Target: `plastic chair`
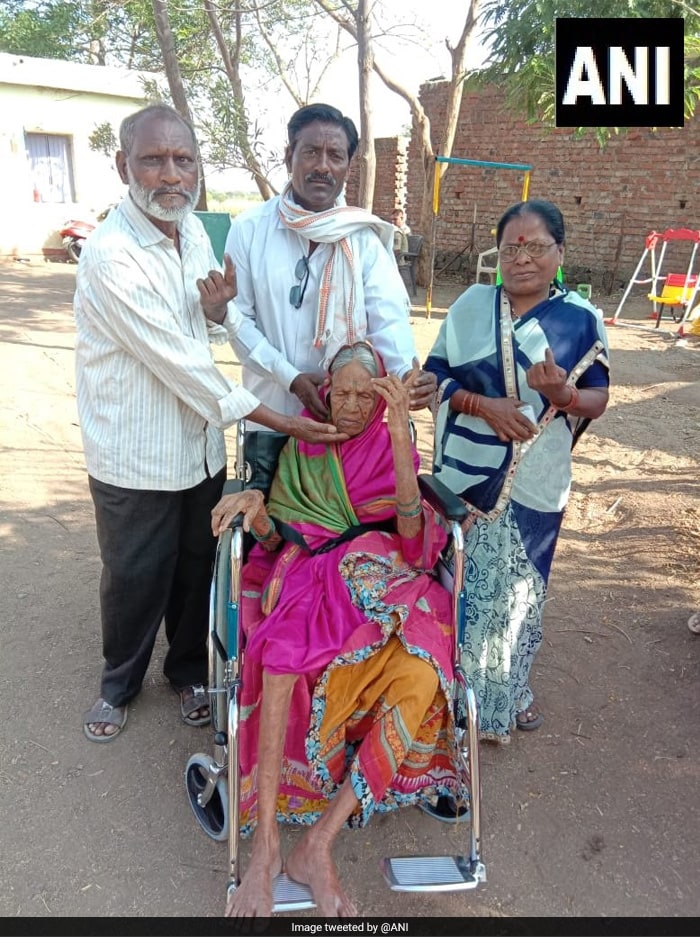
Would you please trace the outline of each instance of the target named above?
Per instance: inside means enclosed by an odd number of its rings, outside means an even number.
[[[408,247],[408,251],[403,254],[403,262],[399,266],[399,270],[406,285],[411,290],[411,295],[415,297],[417,295],[416,276],[416,264],[421,251],[424,238],[419,235],[407,235]]]
[[[673,321],[677,322],[685,320],[687,308],[694,298],[697,289],[698,281],[698,275],[689,275],[669,273],[666,278],[660,295],[648,294],[648,299],[652,301],[653,307],[652,317],[656,317],[656,326],[658,327],[664,310],[664,306],[668,306]]]
[[[494,247],[483,252],[478,255],[476,270],[476,277],[475,282],[480,283],[482,275],[488,277],[489,285],[496,285],[498,269],[497,260],[495,266],[488,262],[497,258],[498,248]]]

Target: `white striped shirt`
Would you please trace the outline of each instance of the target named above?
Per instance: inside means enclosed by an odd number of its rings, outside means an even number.
[[[102,482],[125,488],[175,491],[190,488],[219,471],[226,463],[223,429],[256,408],[260,402],[250,392],[227,381],[215,365],[209,343],[235,334],[241,315],[231,302],[225,328],[207,325],[195,280],[218,266],[207,235],[199,219],[190,214],[179,226],[180,250],[126,197],[87,240],[78,267],[75,300],[77,402],[88,473]]]

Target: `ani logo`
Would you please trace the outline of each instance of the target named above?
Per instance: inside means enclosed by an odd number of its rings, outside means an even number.
[[[676,127],[684,124],[684,20],[679,17],[658,19],[624,18],[557,18],[555,43],[556,63],[556,127]]]

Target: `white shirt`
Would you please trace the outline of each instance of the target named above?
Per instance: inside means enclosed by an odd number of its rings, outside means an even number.
[[[127,196],[87,240],[78,267],[74,309],[77,329],[76,350],[77,401],[88,473],[104,483],[127,488],[174,491],[190,488],[216,473],[227,463],[222,429],[255,409],[260,402],[247,390],[230,384],[215,367],[209,341],[234,332],[241,317],[230,303],[226,330],[207,326],[195,280],[218,266],[208,237],[199,219],[189,214],[179,227],[181,253]]]
[[[309,279],[301,307],[297,310],[289,301],[290,289],[299,282],[295,275],[295,267],[301,256],[308,256],[310,241],[283,225],[278,215],[279,195],[233,219],[225,247],[236,266],[237,286],[236,306],[243,315],[243,324],[226,322],[233,348],[242,364],[243,384],[266,405],[287,415],[299,415],[303,404],[288,389],[298,374],[306,372],[323,373],[320,363],[325,350],[313,346],[320,278],[332,247],[320,242],[309,259]],[[367,330],[361,338],[370,341],[381,356],[388,371],[404,376],[417,354],[409,319],[409,299],[394,259],[385,249],[376,233],[368,228],[351,236],[354,257],[360,260],[362,267],[362,291],[355,299],[358,308],[366,308]],[[249,423],[250,428],[265,430],[262,426]]]

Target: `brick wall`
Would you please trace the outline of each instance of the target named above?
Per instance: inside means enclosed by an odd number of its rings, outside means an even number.
[[[405,207],[407,178],[408,141],[402,137],[375,139],[376,173],[373,212],[388,221],[394,207]],[[348,204],[357,204],[358,198],[360,170],[358,161],[353,160],[346,185],[346,199]]]
[[[551,129],[516,118],[501,105],[501,94],[493,88],[464,95],[453,152],[455,157],[533,165],[530,196],[551,199],[562,209],[567,229],[566,276],[569,281],[590,282],[607,290],[625,285],[641,256],[647,232],[672,227],[700,228],[700,118],[693,118],[682,129],[636,129],[611,139],[601,151],[592,133],[576,140],[569,129]],[[437,227],[436,270],[450,260],[453,271],[474,266],[473,255],[494,245],[490,232],[505,208],[521,199],[524,172],[449,166],[441,184],[441,204]],[[431,120],[434,141],[444,116],[445,82],[423,84],[419,96]],[[409,145],[407,216],[416,234],[419,217],[420,193],[411,181],[420,178],[419,153]],[[685,272],[689,254],[688,244],[675,244],[668,250],[664,271]],[[468,261],[473,229],[474,250],[470,265]]]

